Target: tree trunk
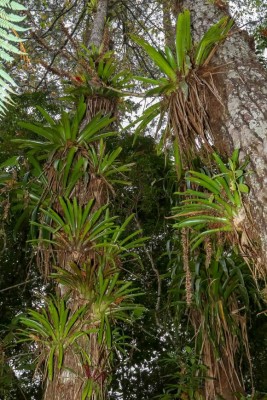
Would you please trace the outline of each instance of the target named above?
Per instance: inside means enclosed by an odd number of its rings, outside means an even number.
[[[171,7],[170,0],[162,0],[162,11],[163,17],[162,19],[164,32],[165,38],[165,45],[172,49],[173,51],[174,47],[175,29],[174,29],[171,18]]]
[[[256,257],[257,271],[266,276],[267,232],[266,218],[267,214],[267,130],[267,104],[266,100],[267,88],[267,73],[257,59],[253,47],[253,41],[247,34],[234,26],[229,37],[218,49],[213,61],[217,68],[212,74],[212,78],[220,95],[222,104],[211,94],[207,112],[210,118],[210,123],[214,138],[215,147],[221,155],[230,155],[234,148],[240,148],[242,160],[249,156],[252,173],[250,179],[250,208],[255,224],[248,223],[250,230],[258,233],[260,237],[254,237],[256,248],[261,247]],[[184,7],[190,10],[196,41],[206,31],[207,27],[216,22],[227,12],[227,7],[218,7],[202,0],[185,0],[183,3]]]
[[[102,343],[98,344],[98,337],[97,333],[90,333],[89,340],[79,339],[79,346],[83,349],[84,353],[89,355],[91,364],[83,364],[80,354],[75,354],[72,349],[68,350],[64,356],[64,366],[61,370],[55,369],[53,381],[47,380],[44,398],[44,400],[79,400],[82,398],[84,389],[88,380],[92,380],[92,392],[90,396],[90,400],[104,400],[107,396],[107,380],[106,382],[109,356],[109,352]],[[79,205],[87,204],[89,200],[93,198],[95,202],[91,212],[95,211],[107,203],[108,189],[103,181],[91,173],[89,188],[83,184],[83,180],[77,183],[73,191],[74,196],[78,199]],[[95,46],[98,50],[103,42],[104,30],[107,13],[108,0],[98,0],[97,11],[94,20],[88,47]],[[109,114],[115,106],[116,101],[111,102],[110,99],[89,97],[85,99],[87,103],[87,110],[83,121],[82,121],[80,129],[87,125],[96,114],[100,111],[104,114]],[[69,270],[69,264],[74,260],[58,252],[55,256],[60,267]],[[81,297],[70,302],[69,306],[74,312],[78,304],[84,304],[84,299]],[[65,293],[65,289],[63,285],[59,285],[60,291],[63,297]],[[89,260],[85,260],[90,262],[90,257],[88,256]]]
[[[231,31],[229,37],[218,48],[210,69],[210,78],[218,91],[220,101],[210,92],[207,98],[206,110],[213,137],[215,150],[222,156],[229,156],[235,148],[240,148],[240,156],[242,160],[249,158],[250,162],[249,168],[253,171],[249,179],[250,192],[247,216],[244,224],[253,242],[255,258],[250,260],[255,266],[254,273],[262,276],[266,275],[267,225],[266,226],[267,200],[267,134],[267,105],[266,101],[267,87],[266,72],[257,59],[249,36],[234,26]],[[203,345],[205,348],[203,354],[203,363],[207,365],[209,373],[213,379],[205,381],[205,399],[216,399],[216,394],[220,394],[224,399],[231,400],[237,399],[234,392],[243,392],[242,385],[235,370],[234,376],[228,376],[229,371],[233,371],[233,365],[226,366],[229,361],[226,354],[221,354],[221,361],[216,360],[210,343],[206,341]],[[224,15],[228,13],[227,7],[221,2],[219,8],[216,4],[211,4],[202,0],[182,0],[183,7],[190,10],[195,43],[206,32],[209,26],[215,23]],[[246,251],[246,246],[244,246],[244,254]]]
[[[73,352],[67,351],[64,357],[64,370],[61,371],[55,370],[53,382],[48,380],[47,379],[44,400],[80,400],[82,396],[83,385],[86,378],[85,374],[77,354],[74,354]]]
[[[204,389],[205,393],[205,400],[214,400],[218,394],[223,397],[224,400],[236,400],[236,396],[232,393],[240,393],[245,394],[243,389],[242,384],[236,371],[234,366],[231,362],[226,351],[222,350],[222,357],[218,360],[215,359],[214,354],[213,347],[208,339],[204,337],[203,352],[203,357],[205,361],[205,364],[208,369],[207,374],[208,378],[205,381],[205,385]]]
[[[99,48],[102,42],[107,13],[108,4],[108,0],[98,0],[97,11],[94,20],[89,45],[91,46],[93,45],[97,47],[95,48]]]

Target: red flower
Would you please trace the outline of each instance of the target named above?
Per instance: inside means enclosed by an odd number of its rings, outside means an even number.
[[[78,82],[82,83],[83,81],[81,77],[79,76],[74,76],[74,80],[76,80]]]

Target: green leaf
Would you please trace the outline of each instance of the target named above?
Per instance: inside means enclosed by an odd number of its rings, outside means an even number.
[[[202,65],[207,59],[210,53],[216,45],[226,38],[227,35],[233,24],[233,20],[226,16],[221,18],[219,22],[210,27],[208,31],[204,35],[196,49],[195,56],[195,65]]]
[[[53,136],[54,136],[50,129],[48,128],[43,128],[40,126],[34,124],[21,121],[22,122],[18,122],[18,125],[28,130],[32,131],[45,138],[51,142],[53,142]],[[50,130],[50,132],[48,131]]]
[[[249,188],[246,184],[240,183],[238,185],[238,189],[241,193],[245,193],[248,194],[249,192]]]
[[[1,170],[3,168],[10,168],[16,166],[18,166],[19,161],[19,157],[18,156],[14,156],[8,159],[4,162],[1,164],[0,165]]]
[[[47,362],[48,375],[48,379],[51,381],[53,380],[54,370],[54,360],[55,348],[53,345],[51,349],[50,348],[49,356]]]
[[[185,10],[184,12],[179,14],[177,19],[176,28],[176,50],[178,70],[180,71],[183,76],[187,75],[190,68],[190,60],[188,54],[191,49],[192,45],[191,33],[190,18],[190,10]]]
[[[165,57],[161,55],[159,51],[157,50],[143,39],[133,35],[131,35],[134,41],[142,47],[164,74],[168,76],[172,81],[176,81],[177,78],[176,73],[165,58]]]
[[[171,50],[168,46],[165,46],[165,57],[170,65],[174,71],[177,69],[177,66],[175,58]]]
[[[99,140],[102,138],[117,134],[115,132],[101,133],[101,130],[111,124],[115,119],[116,118],[109,118],[109,116],[102,117],[100,113],[92,119],[82,131],[77,139],[77,143],[82,143],[84,141],[88,143],[92,141]]]
[[[14,86],[18,86],[17,85],[14,80],[10,77],[10,75],[5,72],[1,67],[0,69],[0,76],[3,78],[12,85]]]
[[[41,107],[37,105],[36,107],[45,119],[51,126],[56,125],[56,123],[50,115]]]

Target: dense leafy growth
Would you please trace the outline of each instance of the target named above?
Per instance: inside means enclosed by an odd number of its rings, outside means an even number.
[[[0,399],[91,400],[191,399],[198,400],[261,398],[267,390],[266,380],[258,373],[266,363],[266,333],[259,330],[266,325],[266,294],[258,237],[252,222],[249,197],[251,189],[249,160],[241,160],[240,149],[221,155],[214,146],[208,96],[222,103],[214,76],[219,72],[213,64],[215,55],[234,32],[232,17],[221,15],[196,42],[192,14],[178,1],[160,0],[139,2],[106,0],[79,2],[30,1],[27,5],[32,32],[26,43],[32,61],[18,71],[19,60],[9,54],[22,55],[25,51],[17,32],[27,32],[21,25],[25,8],[14,1],[0,0],[0,86],[1,140],[0,167],[0,236],[1,304],[0,347]],[[13,77],[21,81],[25,92],[13,97],[18,109],[11,108],[11,94],[15,85]],[[257,29],[258,50],[264,49],[264,21]],[[163,20],[165,46],[160,46],[162,35],[157,28],[159,16]],[[226,4],[215,1],[206,4],[207,10],[217,6],[224,11]],[[153,102],[142,109],[136,99]],[[5,72],[13,62],[12,77]],[[102,45],[94,45],[97,34]]]

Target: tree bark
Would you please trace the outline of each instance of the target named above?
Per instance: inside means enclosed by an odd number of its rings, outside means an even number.
[[[86,364],[82,366],[82,359],[71,349],[64,354],[64,367],[60,370],[56,369],[53,381],[47,380],[46,385],[44,400],[81,400],[86,383],[90,379],[93,383],[93,388],[90,396],[90,400],[104,400],[107,396],[107,384],[106,379],[108,363],[108,352],[105,347],[101,348],[102,344],[98,344],[98,338],[97,333],[91,333],[88,342],[82,338],[79,340],[79,344],[90,357],[91,362],[90,366]],[[86,204],[90,198],[94,198],[95,202],[92,212],[106,204],[107,198],[107,189],[101,179],[97,179],[92,172],[90,175],[90,183],[89,188],[83,184],[83,181],[77,183],[73,194],[78,198],[79,204]],[[107,13],[108,0],[98,0],[98,5],[91,32],[89,43],[89,47],[94,46],[99,49],[103,41],[104,31]],[[97,112],[101,111],[108,114],[111,107],[113,110],[115,102],[111,103],[108,99],[94,99],[90,96],[86,99],[87,103],[87,111],[84,120],[81,124],[81,130],[94,117]],[[68,266],[73,260],[66,259],[64,263],[63,258],[59,251],[56,256],[59,265],[63,268],[68,270]],[[78,302],[83,304],[85,300],[81,297],[69,303],[70,308],[75,310]],[[64,286],[60,285],[61,295],[64,296],[65,292]]]
[[[174,40],[175,36],[175,30],[172,23],[171,16],[171,7],[170,0],[162,0],[162,11],[163,15],[162,19],[164,32],[165,38],[165,45],[174,50],[174,46],[175,44]]]
[[[267,73],[257,59],[249,36],[234,26],[225,42],[219,46],[211,64],[209,75],[218,91],[220,101],[210,92],[207,98],[206,110],[209,117],[209,122],[213,136],[215,150],[222,156],[230,156],[235,148],[239,148],[241,160],[250,159],[249,169],[253,171],[249,179],[250,192],[248,206],[253,218],[247,218],[246,224],[255,243],[255,249],[259,249],[259,253],[255,255],[255,260],[249,260],[255,263],[255,275],[259,274],[266,277],[267,223],[266,225],[267,201],[267,108],[266,98],[267,90]],[[205,399],[213,399],[219,393],[224,399],[232,400],[236,398],[234,392],[243,392],[242,385],[237,374],[233,377],[226,376],[231,371],[221,365],[227,366],[228,359],[226,355],[222,354],[223,365],[217,362],[212,352],[212,347],[208,341],[205,345],[207,351],[203,353],[203,362],[207,365],[209,372],[214,379],[213,381],[205,380]],[[194,42],[198,41],[211,25],[217,22],[223,16],[229,12],[227,8],[221,1],[219,8],[216,4],[211,4],[202,0],[182,0],[183,7],[190,10],[194,37]]]
[[[90,46],[94,45],[98,49],[101,45],[103,38],[104,29],[106,20],[108,5],[108,0],[98,0],[97,11],[94,20],[91,35],[89,44]]]
[[[252,39],[247,34],[234,26],[228,38],[218,49],[213,62],[217,69],[211,74],[222,100],[223,106],[216,100],[215,96],[211,95],[207,111],[209,115],[215,143],[215,148],[223,155],[230,155],[234,148],[240,148],[241,160],[249,156],[252,173],[249,182],[250,188],[250,207],[255,225],[249,227],[260,235],[258,239],[261,243],[261,250],[256,263],[260,268],[260,273],[266,276],[267,230],[266,218],[267,214],[267,125],[267,104],[266,100],[267,88],[267,73],[257,59],[253,47]],[[184,8],[190,9],[195,38],[199,39],[210,25],[218,21],[227,11],[227,7],[218,7],[202,0],[183,0]]]

